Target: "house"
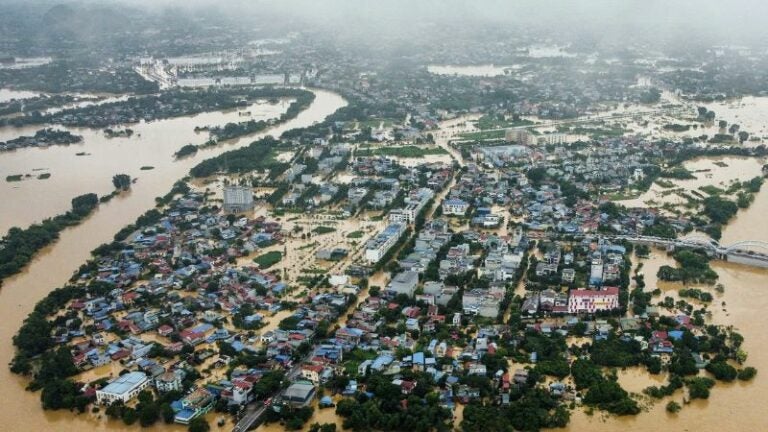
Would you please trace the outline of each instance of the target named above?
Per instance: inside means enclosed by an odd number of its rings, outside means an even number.
[[[117,401],[126,403],[135,397],[150,384],[149,378],[142,372],[130,372],[117,378],[101,389],[96,391],[96,395],[97,403],[107,405]]]
[[[322,365],[302,365],[300,373],[302,378],[307,380],[311,382],[316,385],[320,383],[324,368]]]

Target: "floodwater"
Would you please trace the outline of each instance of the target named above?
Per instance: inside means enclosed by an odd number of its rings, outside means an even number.
[[[172,155],[187,143],[202,144],[208,139],[208,132],[194,132],[196,126],[221,125],[231,122],[276,118],[287,109],[290,101],[284,100],[277,104],[255,103],[246,109],[251,112],[252,117],[240,117],[237,110],[214,112],[125,126],[135,131],[131,138],[107,138],[100,129],[56,127],[84,137],[83,142],[71,145],[21,149],[0,155],[0,179],[17,174],[32,175],[21,182],[0,182],[0,202],[5,203],[0,208],[0,232],[4,233],[12,226],[24,226],[64,212],[70,208],[71,199],[81,194],[93,192],[101,196],[113,191],[112,175],[124,173],[138,179],[127,196],[152,193],[151,198],[165,194],[171,186],[164,186],[186,175],[192,166],[219,153],[250,143],[258,136],[281,133],[287,126],[281,126],[266,133],[242,138],[221,144],[214,148],[200,150],[196,155],[178,161]],[[318,100],[303,115],[313,120],[294,124],[310,124],[326,111],[340,103],[340,99],[329,93],[318,92]],[[40,126],[20,128],[0,128],[0,142],[21,135],[33,135]],[[37,180],[37,175],[44,172],[52,174],[48,180]],[[149,171],[141,167],[155,167]]]
[[[705,197],[709,195],[699,189],[705,186],[714,186],[725,190],[733,181],[745,181],[761,175],[761,171],[764,161],[756,158],[724,156],[722,157],[704,157],[685,162],[683,166],[690,171],[697,178],[685,180],[679,180],[663,178],[663,181],[673,183],[674,187],[666,188],[654,183],[648,191],[636,198],[629,200],[617,201],[623,205],[629,207],[642,207],[646,205],[659,206],[664,203],[679,204],[684,204],[688,201],[673,191],[681,190],[688,194],[692,191],[696,191]]]
[[[38,92],[20,90],[16,90],[4,88],[0,88],[0,103],[7,102],[14,100],[18,100],[27,99],[39,96],[42,93]]]
[[[748,354],[746,365],[758,368],[758,375],[752,382],[718,383],[712,391],[709,399],[684,405],[682,391],[654,403],[646,412],[634,417],[605,416],[597,413],[590,417],[580,410],[574,412],[566,432],[579,432],[587,430],[594,432],[612,432],[617,430],[635,432],[654,430],[715,432],[726,430],[759,431],[768,430],[768,419],[763,414],[765,396],[768,392],[768,349],[768,334],[763,330],[768,324],[768,316],[764,315],[768,307],[768,291],[766,285],[768,270],[713,260],[712,265],[725,289],[723,294],[716,293],[712,287],[696,286],[713,293],[715,299],[709,307],[715,324],[731,325],[746,338],[743,347]],[[768,232],[763,225],[768,207],[768,188],[763,188],[757,195],[754,203],[750,208],[740,211],[736,217],[723,231],[722,245],[744,240],[758,240],[768,242]],[[662,289],[662,298],[654,297],[655,302],[668,295],[678,300],[678,296],[673,293],[682,285],[656,281],[655,275],[660,265],[676,265],[663,251],[655,250],[650,259],[641,260],[647,284],[646,290]],[[644,384],[643,374],[638,371],[629,370],[619,372],[619,380],[630,390],[636,392],[649,385],[658,385],[656,377],[647,377]],[[671,399],[684,406],[679,414],[667,414],[665,406]]]
[[[38,394],[24,391],[26,380],[10,373],[6,366],[13,356],[12,337],[34,305],[52,289],[64,284],[78,267],[88,258],[91,250],[103,243],[110,241],[114,233],[154,206],[154,198],[166,193],[175,181],[182,177],[195,162],[233,148],[249,143],[255,138],[268,134],[278,135],[286,130],[310,125],[323,119],[347,103],[339,94],[314,89],[317,97],[312,105],[293,120],[259,134],[201,152],[193,160],[177,163],[163,162],[185,142],[188,128],[225,119],[221,117],[197,117],[194,121],[186,120],[180,124],[165,125],[169,129],[163,133],[158,131],[153,146],[146,144],[143,149],[124,153],[125,163],[129,166],[138,166],[145,163],[156,166],[155,170],[143,173],[131,192],[116,198],[101,207],[80,225],[64,231],[57,242],[40,253],[25,271],[6,280],[0,292],[0,314],[3,318],[0,334],[0,379],[4,386],[4,408],[0,413],[0,429],[11,431],[35,430],[80,431],[91,429],[102,430],[126,430],[120,422],[107,421],[91,414],[77,416],[66,411],[48,412],[41,410]],[[35,199],[26,198],[27,205],[36,205],[35,201],[55,200],[55,193],[43,188]],[[184,427],[159,425],[160,430],[183,431]],[[121,138],[100,143],[105,147],[118,146]],[[84,167],[70,163],[70,170],[83,174]],[[66,177],[66,164],[59,164],[59,176]],[[28,150],[19,153],[46,153],[57,148],[44,150]],[[215,421],[220,415],[210,413],[209,418],[215,431]],[[51,208],[42,205],[40,212],[55,211],[57,207]],[[106,182],[109,188],[111,174],[106,179],[98,178],[99,184]],[[92,144],[91,152],[103,152]],[[230,424],[221,430],[232,430]],[[8,155],[0,155],[0,162]],[[3,212],[7,200],[3,198]],[[134,139],[124,140],[130,144]],[[39,161],[33,160],[31,167]]]

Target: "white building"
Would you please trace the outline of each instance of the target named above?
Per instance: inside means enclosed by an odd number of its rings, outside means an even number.
[[[448,199],[443,202],[442,207],[444,215],[453,215],[464,216],[470,204],[460,199]]]
[[[96,395],[97,403],[102,404],[110,404],[116,401],[126,403],[135,397],[151,383],[149,379],[143,372],[130,372],[117,378],[101,389],[96,391]]]
[[[568,313],[574,314],[579,313],[591,313],[614,310],[619,308],[619,289],[616,287],[607,287],[600,290],[582,290],[578,289],[570,291],[568,302]]]
[[[390,222],[401,223],[414,223],[419,213],[434,195],[434,192],[430,189],[426,188],[422,188],[409,196],[406,200],[406,208],[392,210],[389,215]]]
[[[371,263],[375,263],[382,259],[387,252],[398,240],[405,231],[406,225],[399,223],[392,223],[385,230],[370,240],[366,243],[365,259]]]
[[[155,386],[158,391],[159,392],[163,393],[171,391],[181,391],[183,387],[182,382],[182,378],[180,373],[171,372],[167,372],[162,374],[155,378]]]
[[[235,213],[240,213],[252,210],[254,207],[253,193],[251,188],[240,186],[226,186],[224,189],[224,203],[223,207],[226,212]]]

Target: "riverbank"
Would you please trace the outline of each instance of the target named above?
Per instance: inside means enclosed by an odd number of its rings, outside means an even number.
[[[63,231],[58,242],[42,251],[27,268],[17,275],[7,279],[0,293],[0,313],[4,318],[4,324],[0,329],[0,359],[6,365],[14,355],[11,339],[35,304],[53,288],[63,285],[78,267],[90,257],[90,251],[102,244],[111,240],[115,232],[133,221],[148,209],[154,207],[154,198],[165,194],[177,179],[182,178],[193,164],[218,153],[246,144],[260,135],[242,138],[228,145],[219,146],[214,149],[199,151],[197,156],[182,163],[164,165],[146,156],[156,168],[134,186],[131,192],[117,197],[98,210],[81,225]],[[117,422],[111,422],[88,415],[77,415],[67,412],[48,412],[41,409],[39,403],[39,393],[24,392],[28,380],[14,375],[6,368],[2,368],[0,379],[13,395],[6,404],[0,416],[0,421],[9,430],[36,430],[81,431],[85,428],[99,430],[123,430],[124,426]],[[312,90],[317,95],[314,103],[293,120],[278,127],[266,131],[262,134],[278,135],[289,129],[309,126],[323,119],[347,103],[337,94],[321,90]],[[157,132],[159,136],[164,136],[173,142],[163,144],[170,155],[179,147],[178,138],[172,138],[183,131],[166,130]],[[161,426],[156,430],[186,430],[182,426]],[[75,176],[84,174],[76,167],[72,167]],[[215,417],[212,413],[211,422],[215,424]],[[149,147],[147,153],[153,152]]]

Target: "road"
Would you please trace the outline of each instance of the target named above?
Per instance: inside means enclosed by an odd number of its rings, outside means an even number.
[[[233,432],[245,432],[255,425],[257,425],[261,417],[269,407],[264,405],[261,401],[255,401],[248,406],[246,413],[237,423],[233,429]],[[295,363],[285,376],[285,380],[292,381],[300,374],[301,366],[310,357],[308,356],[301,361]],[[278,391],[269,398],[272,399],[276,397],[282,391]]]

